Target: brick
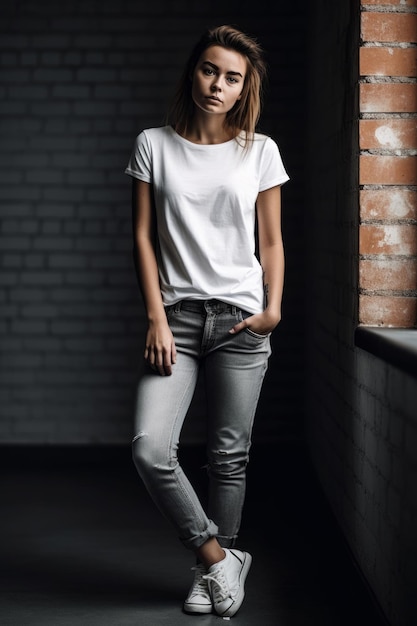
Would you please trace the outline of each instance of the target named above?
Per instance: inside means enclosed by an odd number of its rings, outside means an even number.
[[[72,303],[77,302],[86,302],[88,299],[88,288],[75,288],[67,286],[61,287],[63,288],[54,289],[49,292],[49,296],[52,301],[63,302],[68,302]]]
[[[73,71],[69,69],[57,68],[59,69],[40,68],[33,71],[33,81],[41,83],[68,83],[73,81],[74,79]]]
[[[363,12],[361,16],[361,37],[363,41],[372,42],[396,42],[417,43],[417,15],[412,13],[398,13],[376,12]]]
[[[52,89],[52,97],[55,98],[69,99],[70,100],[85,99],[89,98],[91,93],[91,89],[89,85],[80,85],[76,84],[66,85],[55,84]]]
[[[32,115],[41,119],[60,116],[61,117],[68,117],[71,113],[71,108],[69,102],[60,102],[49,100],[48,103],[44,103],[34,102],[31,106],[31,111]],[[60,128],[63,135],[66,129],[66,123],[62,122]]]
[[[24,318],[48,318],[57,317],[59,313],[58,307],[55,305],[43,304],[34,305],[34,304],[23,306],[21,309],[21,317]]]
[[[390,290],[400,292],[411,290],[417,290],[417,264],[414,258],[407,259],[361,259],[359,265],[360,288],[370,291]]]
[[[2,201],[0,204],[1,205],[3,201],[11,201],[32,200],[32,201],[40,199],[41,195],[41,192],[39,188],[28,186],[30,185],[12,186],[8,186],[4,185],[0,187],[0,198]]]
[[[391,156],[369,155],[361,155],[359,161],[359,181],[361,185],[372,184],[403,185],[417,185],[417,156]]]
[[[383,120],[380,119],[376,120],[360,120],[359,125],[359,130],[360,148],[365,149],[390,149],[394,150],[401,149],[413,149],[417,148],[417,119],[387,119]]]
[[[359,240],[359,251],[362,255],[385,254],[410,255],[417,255],[417,225],[407,224],[386,224],[382,225],[368,224],[362,224],[360,227]]]
[[[63,49],[65,50],[70,48],[70,36],[62,33],[57,34],[49,35],[44,34],[40,36],[34,36],[32,40],[32,46],[36,49],[43,51],[49,50]],[[22,48],[30,48],[27,44],[26,46],[22,46]]]
[[[65,202],[59,202],[59,204],[50,204],[45,202],[37,207],[37,214],[39,218],[49,218],[62,219],[73,218],[75,214],[75,210],[73,205],[64,203]],[[63,192],[63,196],[59,195],[55,198],[57,201],[66,199],[66,188]]]
[[[45,170],[39,169],[34,169],[26,171],[26,179],[29,183],[52,184],[59,184],[63,182],[63,174],[60,172],[55,170],[55,171],[49,169]]]
[[[67,202],[72,201],[76,202],[84,199],[84,190],[81,188],[72,188],[60,186],[44,189],[43,197],[47,200],[60,202],[61,201]],[[48,209],[43,206],[43,211],[49,211],[48,215],[58,215],[63,212],[73,211],[73,208],[68,206],[67,203],[63,208],[59,204],[53,205]]]
[[[8,204],[4,203],[0,203],[0,217],[7,217],[11,216],[16,217],[25,217],[33,215],[33,210],[30,204],[31,203],[23,204],[12,203]]]
[[[360,76],[370,75],[379,76],[414,77],[417,75],[417,48],[409,48],[361,47],[359,55],[360,63]]]
[[[403,6],[412,7],[417,6],[417,0],[361,0],[361,6],[368,6],[374,5],[385,6],[387,5],[392,6],[396,6],[400,5],[402,8]]]
[[[361,83],[359,87],[360,99],[360,111],[363,113],[379,113],[383,112],[392,113],[417,112],[417,84],[405,83],[394,83],[390,84],[384,83]]]
[[[76,335],[83,336],[87,334],[87,326],[85,320],[73,320],[69,319],[67,320],[52,321],[51,326],[51,333],[54,335]]]
[[[99,116],[109,116],[113,117],[116,113],[116,107],[115,103],[111,102],[97,101],[93,101],[89,102],[76,102],[74,106],[74,114],[76,115],[92,117]]]
[[[40,254],[25,254],[24,259],[24,265],[26,268],[37,269],[45,267],[45,260],[44,256],[41,252]]]
[[[18,268],[22,267],[23,263],[23,258],[25,257],[21,254],[4,254],[3,256],[2,254],[1,264],[3,268]]]
[[[22,272],[21,277],[21,283],[27,285],[47,286],[56,285],[62,284],[62,274],[58,272],[46,271],[42,271],[32,272],[28,271],[26,272]]]
[[[47,324],[45,320],[14,320],[11,325],[11,330],[13,334],[22,335],[32,335],[47,334]]]
[[[1,53],[0,56],[0,66],[6,67],[7,66],[16,66],[18,62],[18,57],[17,53],[11,52],[7,53]]]
[[[60,251],[65,250],[70,250],[73,244],[70,238],[62,237],[44,237],[40,236],[33,239],[33,250],[43,250],[47,251],[52,250],[56,250]]]
[[[9,101],[0,102],[0,113],[2,116],[13,115],[21,115],[27,111],[28,106],[26,102]]]
[[[68,182],[71,184],[86,186],[85,185],[97,186],[105,184],[105,179],[104,172],[100,170],[96,170],[90,169],[86,171],[78,169],[72,169],[68,174]]]
[[[110,252],[113,246],[112,238],[98,237],[88,237],[84,236],[82,237],[78,237],[75,244],[75,248],[77,251],[92,252],[96,253],[99,252]],[[102,257],[98,257],[97,261],[96,266],[100,266],[102,258],[103,260],[103,267],[111,267],[111,256],[113,256],[109,254]]]
[[[391,219],[395,220],[406,219],[417,219],[417,191],[413,191],[408,189],[394,188],[386,188],[375,190],[360,190],[360,214],[361,220],[382,219]]]
[[[90,33],[85,35],[79,36],[75,38],[73,47],[76,49],[86,49],[90,48],[95,49],[111,49],[112,43],[113,38],[111,36],[101,35],[96,36]]]
[[[112,69],[108,69],[104,67],[99,69],[97,68],[83,68],[77,71],[76,76],[76,82],[85,82],[94,84],[97,83],[116,83],[117,77],[116,71]]]
[[[41,85],[37,85],[28,84],[24,85],[11,85],[8,90],[10,100],[24,101],[31,102],[34,100],[46,100],[49,95],[47,86]]]
[[[62,65],[62,52],[54,52],[48,51],[50,52],[42,52],[40,56],[40,61],[41,65],[48,66],[52,66],[56,67]]]
[[[39,302],[44,300],[45,294],[43,289],[25,287],[24,289],[20,288],[10,289],[10,300],[13,302]]]
[[[64,107],[54,107],[55,111],[50,116],[46,116],[46,118],[44,121],[44,135],[52,135],[57,134],[64,135],[67,130],[67,118],[63,112],[64,108],[68,106],[66,102]],[[43,117],[43,112],[40,112],[38,116]]]
[[[360,295],[359,300],[359,323],[364,325],[373,326],[380,326],[402,328],[412,328],[416,326],[417,322],[417,298],[413,297],[387,296],[376,296]]]
[[[99,337],[95,338],[87,336],[80,338],[65,339],[64,342],[65,349],[71,352],[76,352],[81,354],[86,353],[103,352],[104,350],[103,340]]]
[[[36,66],[38,63],[38,56],[36,53],[28,52],[22,52],[20,55],[20,65],[25,66]]]
[[[4,251],[7,250],[26,250],[30,249],[31,242],[29,237],[15,237],[8,236],[4,237],[0,237],[0,250]]]
[[[49,258],[49,266],[52,268],[68,268],[66,269],[86,268],[88,264],[87,257],[74,254],[69,254],[65,255],[61,254],[52,254]]]
[[[2,70],[1,75],[2,83],[14,83],[12,84],[21,83],[28,83],[30,80],[30,70],[22,69],[18,69],[16,68],[12,70]]]
[[[45,220],[41,225],[41,230],[42,234],[49,235],[56,235],[60,234],[62,230],[61,226],[61,222],[57,220]]]
[[[4,305],[0,307],[0,317],[3,318],[11,318],[13,319],[17,317],[18,313],[18,309],[16,306],[12,305]]]
[[[93,273],[91,270],[87,272],[83,271],[71,271],[66,274],[66,282],[70,285],[75,285],[79,286],[88,285],[92,285],[96,288],[98,286],[103,285],[107,283],[107,272],[98,272],[96,269]]]

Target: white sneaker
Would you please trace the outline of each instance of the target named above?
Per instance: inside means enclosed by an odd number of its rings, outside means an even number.
[[[211,566],[204,577],[208,583],[210,594],[215,612],[220,616],[225,617],[231,617],[239,610],[244,598],[244,583],[252,562],[252,558],[249,553],[240,551],[235,549],[229,549],[223,548],[226,556],[223,560]]]
[[[183,606],[185,613],[197,613],[206,614],[211,613],[213,607],[208,586],[208,581],[203,577],[207,572],[205,567],[203,564],[199,564],[191,569],[195,571],[194,580]]]

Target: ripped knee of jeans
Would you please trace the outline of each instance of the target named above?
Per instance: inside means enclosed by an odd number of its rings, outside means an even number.
[[[241,451],[213,450],[210,455],[208,466],[208,471],[213,474],[228,476],[238,475],[245,472],[249,459],[248,451]]]
[[[132,442],[133,445],[137,440],[142,439],[142,438],[147,436],[147,433],[144,431],[140,431],[133,437]]]
[[[177,470],[179,466],[178,458],[175,450],[170,452],[166,450],[164,446],[161,449],[160,441],[154,437],[150,437],[148,432],[144,431],[140,431],[132,438],[132,455],[134,464],[140,473],[147,472],[154,473],[155,471],[166,473],[170,473]]]

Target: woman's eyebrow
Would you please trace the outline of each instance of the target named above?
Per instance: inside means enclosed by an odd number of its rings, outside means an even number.
[[[203,61],[203,64],[206,64],[210,66],[217,71],[219,70],[219,67],[209,61]],[[243,78],[243,75],[239,72],[230,70],[226,72],[226,74],[233,75],[237,75]]]

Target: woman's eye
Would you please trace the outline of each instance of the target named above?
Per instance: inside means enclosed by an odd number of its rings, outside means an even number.
[[[207,75],[211,75],[210,76],[214,75],[214,70],[212,69],[206,68],[202,71]]]
[[[231,83],[236,83],[238,82],[236,78],[232,77],[228,77],[228,81]]]

